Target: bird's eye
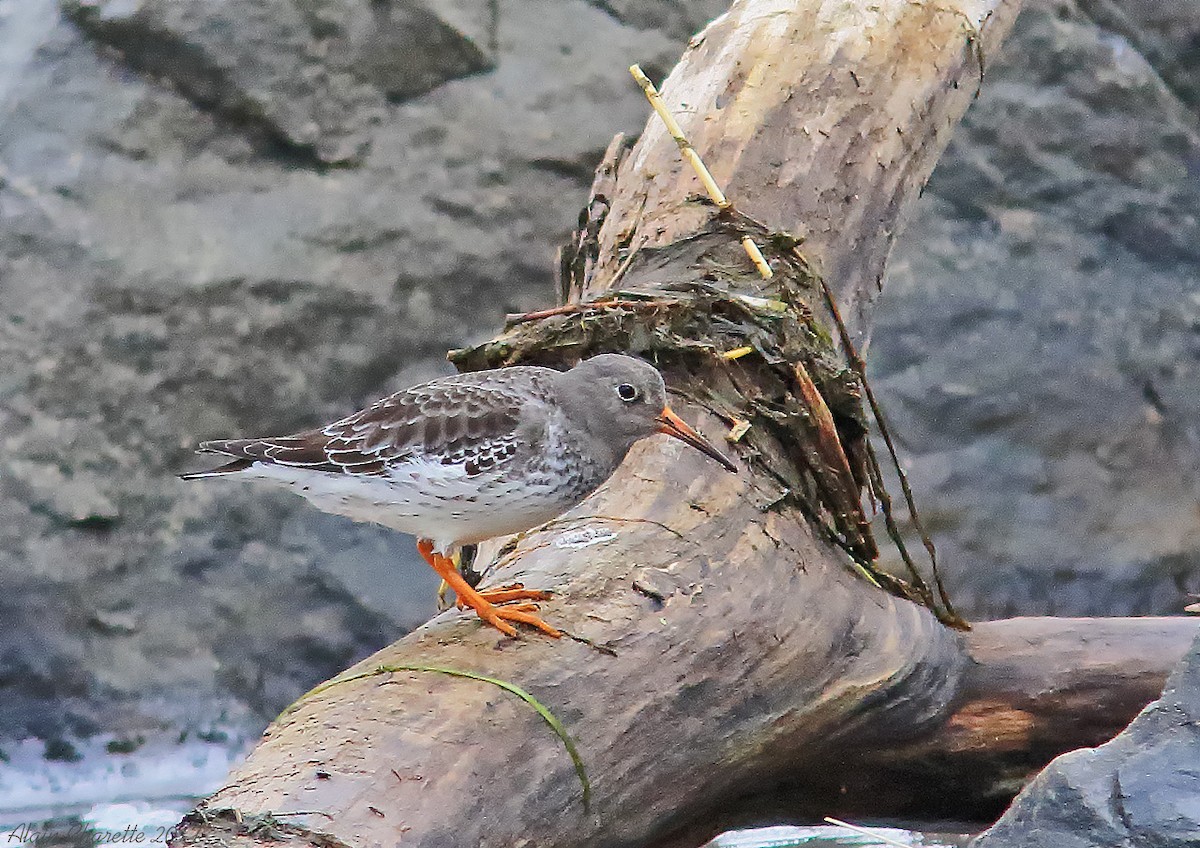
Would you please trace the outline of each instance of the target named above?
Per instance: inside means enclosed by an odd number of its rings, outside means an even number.
[[[624,383],[617,385],[616,390],[618,395],[624,402],[633,402],[639,398],[640,394],[637,388],[630,384]]]

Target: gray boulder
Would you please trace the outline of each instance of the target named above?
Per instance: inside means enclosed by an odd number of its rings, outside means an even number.
[[[1023,790],[1003,817],[991,828],[971,843],[971,848],[1192,848],[1200,843],[1200,638],[1170,677],[1161,698],[1147,706],[1126,730],[1109,742],[1094,749],[1078,750],[1057,758]]]
[[[648,110],[625,67],[639,60],[661,72],[682,47],[656,30],[627,25],[583,0],[494,4],[486,0],[363,2],[260,0],[25,0],[0,6],[0,428],[0,793],[6,760],[29,735],[51,742],[100,735],[209,733],[215,721],[253,733],[302,692],[434,614],[436,577],[416,556],[411,539],[316,512],[282,491],[216,482],[184,484],[175,475],[204,465],[191,450],[203,438],[291,431],[345,414],[391,391],[449,370],[443,353],[495,330],[505,313],[552,303],[552,253],[573,226],[598,157],[616,131],[636,132]]]
[[[658,29],[675,38],[686,39],[699,31],[709,22],[724,12],[731,4],[726,0],[588,0],[596,6],[605,10],[619,20],[642,29]]]
[[[63,0],[63,10],[94,42],[113,48],[124,64],[175,88],[205,110],[211,110],[241,127],[260,130],[269,138],[318,163],[341,164],[361,159],[376,127],[386,119],[385,100],[419,95],[451,79],[492,68],[495,54],[488,56],[488,39],[495,39],[494,11],[485,0],[423,3],[418,0],[391,0],[371,3],[342,0],[223,0]]]
[[[1180,82],[1200,74],[1200,55],[1190,40],[1200,28],[1200,4],[1187,0],[1110,3],[1123,11],[1126,29],[1117,31],[1091,13],[1101,3],[1039,0],[1027,4],[1000,56],[989,56],[981,94],[936,170],[912,224],[897,243],[869,356],[875,380],[910,469],[919,503],[941,549],[951,594],[970,616],[1167,614],[1180,612],[1200,585],[1200,301],[1200,101]],[[1145,56],[1137,48],[1142,42],[1165,45]]]

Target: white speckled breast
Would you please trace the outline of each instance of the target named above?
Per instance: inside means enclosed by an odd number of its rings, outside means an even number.
[[[529,368],[501,372],[508,380],[497,382],[493,373],[485,392],[473,392],[469,379],[478,375],[461,375],[466,387],[449,404],[425,397],[420,387],[385,400],[371,408],[313,433],[245,444],[269,461],[253,463],[238,475],[283,484],[327,512],[381,525],[432,540],[438,551],[524,530],[552,519],[582,501],[612,473],[616,464],[601,462],[584,451],[554,401],[554,372]],[[240,446],[228,441],[219,446],[228,453]],[[487,423],[473,429],[472,421]]]

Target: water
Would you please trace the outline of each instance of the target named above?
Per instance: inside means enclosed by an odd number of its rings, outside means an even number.
[[[253,739],[226,730],[214,729],[202,735],[191,734],[175,739],[149,740],[127,755],[110,751],[114,738],[103,735],[73,742],[69,760],[46,758],[46,744],[32,739],[4,749],[5,760],[0,763],[0,846],[36,845],[41,848],[52,845],[67,848],[105,844],[152,844],[165,842],[166,833],[199,798],[216,790]]]
[[[94,804],[73,812],[61,811],[50,818],[29,820],[11,823],[0,828],[0,840],[6,845],[34,848],[89,848],[106,845],[164,845],[171,829],[196,801],[192,797],[148,802]]]
[[[805,848],[831,848],[835,846],[856,846],[860,848],[890,848],[894,846],[925,846],[929,848],[964,848],[971,836],[964,832],[932,832],[882,826],[866,828],[880,838],[873,837],[849,828],[831,825],[815,826],[783,826],[759,828],[728,832],[714,839],[706,848],[791,848],[796,845]]]

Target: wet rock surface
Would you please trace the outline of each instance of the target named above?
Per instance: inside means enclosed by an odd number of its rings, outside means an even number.
[[[1109,3],[1139,40],[1175,45],[1150,56],[1139,53],[1136,41],[1089,14],[1099,3],[1041,2],[1028,3],[1000,57],[988,57],[985,86],[929,183],[920,211],[898,244],[874,332],[870,361],[926,520],[938,542],[952,595],[969,616],[989,618],[1021,614],[1109,615],[1178,613],[1200,587],[1200,516],[1196,473],[1200,451],[1200,172],[1199,99],[1184,95],[1183,81],[1200,73],[1200,57],[1186,35],[1200,25],[1200,7],[1189,2],[1139,3]]]
[[[0,586],[0,743],[29,736],[68,741],[96,732],[129,733],[186,720],[201,730],[220,718],[259,726],[310,687],[434,614],[436,579],[404,537],[316,512],[286,493],[221,481],[185,485],[175,475],[204,465],[190,450],[200,438],[290,431],[334,418],[395,389],[450,370],[443,353],[495,330],[504,313],[552,303],[552,251],[571,228],[597,159],[615,131],[637,131],[646,109],[625,68],[635,60],[663,68],[680,46],[655,30],[626,25],[582,0],[508,4],[478,3],[96,2],[24,0],[0,6],[0,362]],[[434,15],[461,47],[412,56],[407,44],[430,33],[415,9]],[[363,10],[389,14],[398,31],[374,30],[375,64],[362,59]],[[389,49],[421,63],[413,84],[390,64]],[[319,129],[311,139],[300,132],[311,117]],[[463,64],[467,44],[483,58]]]
[[[639,28],[661,30],[674,38],[687,39],[699,31],[709,22],[724,12],[731,4],[726,0],[589,0],[593,5],[606,11],[619,20]]]
[[[1161,848],[1195,846],[1200,838],[1200,796],[1195,789],[1200,781],[1200,638],[1169,679],[1161,698],[1148,706],[1120,735],[1100,747],[1075,751],[1057,758],[1028,785],[997,824],[971,843],[972,848],[1135,848],[1146,845]]]
[[[28,0],[0,6],[0,433],[0,614],[0,739],[134,732],[159,723],[167,702],[259,725],[306,689],[433,614],[435,581],[404,537],[316,512],[286,493],[221,481],[184,485],[173,475],[199,466],[190,449],[200,438],[274,433],[309,426],[446,369],[443,352],[495,330],[504,312],[551,304],[552,251],[572,226],[599,156],[615,131],[637,132],[648,111],[625,68],[637,60],[657,79],[671,66],[690,32],[723,4],[623,0],[342,2],[106,0]],[[1186,0],[1059,3],[1032,3],[1002,57],[988,57],[985,89],[936,174],[895,258],[871,352],[872,365],[960,605],[967,614],[1177,612],[1200,585],[1200,521],[1196,488],[1200,253],[1195,32],[1200,13]],[[412,51],[412,27],[440,33],[437,51]],[[364,15],[386,14],[390,23],[368,40]],[[223,38],[229,19],[248,23]]]
[[[426,4],[419,2],[362,3],[331,0],[300,4],[286,0],[227,0],[218,4],[199,0],[64,0],[63,11],[93,42],[114,48],[121,63],[172,86],[205,110],[210,110],[245,130],[261,129],[266,138],[315,163],[338,164],[361,160],[375,127],[386,119],[386,99],[402,99],[425,92],[449,80],[492,68],[494,58],[487,55],[488,42],[495,42],[496,9],[486,1]],[[467,24],[460,30],[451,22],[456,18]],[[438,14],[445,5],[450,15]]]

